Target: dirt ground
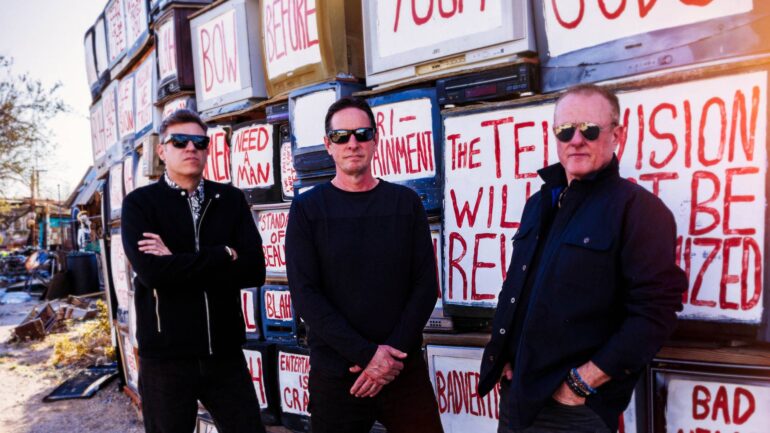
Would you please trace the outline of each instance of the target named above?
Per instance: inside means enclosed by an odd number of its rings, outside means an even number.
[[[65,379],[75,374],[79,369],[57,368],[50,364],[49,359],[53,352],[53,338],[46,338],[43,342],[27,343],[7,343],[12,330],[37,303],[28,302],[23,304],[0,305],[0,433],[47,433],[72,432],[87,433],[91,432],[142,433],[143,429],[139,418],[128,397],[118,390],[118,379],[115,380],[90,399],[67,400],[43,404],[42,399]],[[70,330],[63,336],[76,336],[76,331]]]

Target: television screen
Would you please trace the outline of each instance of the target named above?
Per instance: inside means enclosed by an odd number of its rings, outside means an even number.
[[[232,0],[219,4],[192,18],[190,24],[196,95],[199,110],[204,118],[215,116],[245,109],[266,97],[259,37],[260,33],[256,0]]]
[[[366,79],[369,86],[381,84],[395,84],[475,68],[516,61],[522,56],[533,56],[536,50],[531,7],[528,0],[465,2],[460,1],[444,2],[396,2],[385,0],[363,1],[366,68]]]
[[[372,161],[373,176],[410,187],[418,193],[427,212],[431,214],[439,213],[442,205],[443,160],[441,156],[443,151],[440,118],[440,108],[437,102],[435,88],[400,91],[367,99],[374,113],[378,138],[377,150]]]
[[[285,237],[288,220],[289,210],[288,204],[275,205],[253,206],[252,211],[254,220],[258,231],[262,240],[262,244],[265,261],[266,271],[269,278],[286,279],[286,273]]]
[[[139,137],[149,132],[153,132],[157,131],[160,125],[161,117],[160,109],[154,105],[156,96],[157,84],[157,77],[154,51],[151,51],[138,66],[134,74],[134,92],[135,114],[135,124],[136,136]]]
[[[292,0],[260,1],[261,35],[262,51],[268,96],[273,97],[309,85],[337,79],[363,77],[363,49],[360,1],[330,0],[319,1],[307,0],[300,2]]]
[[[583,1],[562,1],[534,0],[538,29],[538,44],[542,68],[542,86],[545,93],[586,82],[596,82],[638,74],[765,52],[770,48],[770,3],[765,1],[735,0],[648,2],[598,2],[599,7],[589,6]]]

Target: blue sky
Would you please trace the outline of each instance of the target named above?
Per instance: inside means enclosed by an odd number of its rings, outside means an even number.
[[[41,173],[41,195],[57,199],[57,186],[61,185],[61,198],[65,199],[83,175],[92,161],[88,112],[91,100],[86,77],[83,42],[83,36],[106,5],[107,0],[0,0],[0,54],[14,59],[14,72],[19,73],[27,72],[49,86],[57,82],[63,83],[57,94],[73,109],[71,113],[60,115],[50,123],[49,127],[53,133],[51,141],[56,144],[56,151],[40,165],[48,171]],[[22,187],[16,191],[5,191],[4,196],[28,196],[29,192]]]

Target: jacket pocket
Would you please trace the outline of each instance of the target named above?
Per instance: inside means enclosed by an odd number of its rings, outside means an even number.
[[[162,332],[161,320],[160,311],[160,304],[159,297],[158,293],[156,289],[153,289],[153,294],[155,306],[156,326],[158,334]]]

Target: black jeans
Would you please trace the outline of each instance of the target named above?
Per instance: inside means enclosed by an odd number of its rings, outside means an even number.
[[[538,414],[532,426],[522,430],[514,430],[509,427],[510,411],[508,385],[503,381],[501,389],[500,414],[498,433],[612,433],[601,418],[587,406],[583,405],[577,406],[568,406],[551,399],[547,402],[545,406]]]
[[[309,380],[311,423],[313,433],[368,433],[376,420],[382,423],[389,433],[443,433],[437,405],[424,359],[416,358],[407,362],[404,369],[393,382],[385,386],[375,397],[358,398],[351,395],[349,391],[359,375],[350,374],[343,378],[336,378],[315,370],[311,367]]]
[[[145,429],[146,433],[189,433],[194,431],[197,414],[198,399],[210,413],[220,433],[264,433],[259,406],[249,372],[242,351],[234,353],[203,358],[181,359],[161,359],[141,358],[139,368],[139,385]]]

